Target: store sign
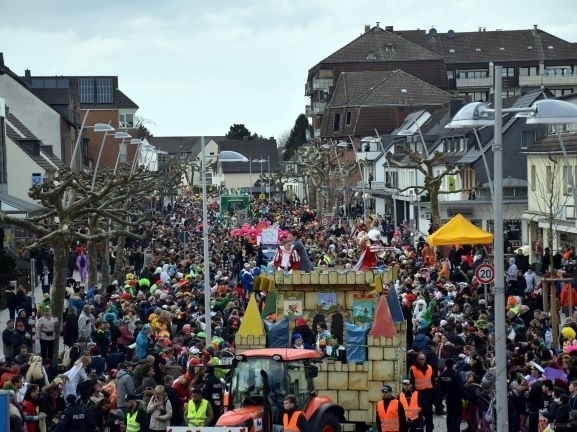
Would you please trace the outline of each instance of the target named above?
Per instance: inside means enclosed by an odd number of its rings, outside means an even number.
[[[460,213],[462,215],[472,217],[474,213],[473,208],[448,208],[447,210],[447,214],[450,218]]]

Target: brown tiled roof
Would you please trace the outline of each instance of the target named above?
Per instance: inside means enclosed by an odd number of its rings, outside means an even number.
[[[370,71],[341,73],[335,87],[334,93],[328,107],[351,106],[411,106],[438,105],[448,103],[452,96],[446,92],[401,70],[394,71]]]
[[[321,61],[321,63],[366,62],[369,61],[418,61],[435,60],[440,58],[440,56],[406,39],[400,37],[394,33],[385,30],[379,27],[373,27],[345,46]]]
[[[421,46],[443,57],[446,64],[465,63],[479,63],[517,61],[555,61],[573,59],[577,59],[577,45],[550,34],[540,29],[527,29],[525,30],[482,31],[466,32],[450,32],[445,33],[429,32],[422,30],[394,31],[398,36]]]

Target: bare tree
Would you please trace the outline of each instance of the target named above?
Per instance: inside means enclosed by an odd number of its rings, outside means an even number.
[[[346,176],[347,181],[357,168],[355,161],[343,160],[342,156],[346,149],[342,149],[328,144],[323,144],[317,140],[311,140],[308,146],[304,146],[297,149],[296,154],[296,162],[300,173],[306,181],[309,191],[309,198],[311,206],[318,209],[322,212],[326,207],[331,205],[329,198],[332,194],[331,189],[331,183]]]
[[[149,214],[141,210],[143,201],[155,186],[170,182],[164,174],[138,169],[134,174],[129,171],[114,175],[109,170],[102,170],[93,189],[91,185],[91,174],[83,172],[74,172],[65,167],[46,176],[43,184],[33,186],[28,193],[31,198],[40,202],[46,209],[45,213],[25,219],[17,218],[0,212],[0,220],[4,223],[12,224],[26,229],[35,235],[36,241],[28,247],[34,248],[44,244],[52,244],[54,251],[54,271],[52,301],[55,317],[62,317],[66,285],[68,251],[74,241],[92,242],[105,241],[111,236],[127,235],[139,238],[147,237],[147,233],[138,234],[135,229],[149,220]],[[91,227],[89,220],[95,217],[102,221],[110,220],[111,224],[98,224]],[[58,355],[60,331],[57,327],[55,342],[55,361]],[[125,202],[132,202],[132,206],[126,207]],[[80,231],[79,227],[89,227]]]
[[[566,178],[566,173],[563,173],[563,162],[560,157],[551,155],[545,156],[537,156],[533,155],[531,159],[536,171],[535,176],[535,180],[540,179],[529,185],[533,190],[537,199],[534,200],[532,207],[536,209],[534,218],[547,221],[547,247],[553,252],[553,241],[559,221],[565,218],[565,209],[568,204],[573,202],[570,190],[563,188],[569,188]],[[550,270],[553,275],[553,263],[551,259],[550,264]]]
[[[429,195],[430,199],[432,223],[436,226],[440,226],[441,222],[439,207],[439,195],[444,194],[466,192],[473,190],[473,188],[460,189],[451,191],[443,191],[442,188],[443,179],[450,175],[458,175],[463,171],[470,167],[466,166],[457,167],[453,162],[447,161],[444,153],[437,151],[427,156],[405,147],[398,147],[396,155],[390,152],[386,155],[388,163],[398,168],[407,169],[415,169],[422,173],[424,178],[423,185],[412,185],[402,188],[395,188],[400,192],[412,189],[418,194],[425,192]],[[444,167],[438,174],[435,174],[435,168]],[[400,161],[397,156],[400,154],[404,156]]]

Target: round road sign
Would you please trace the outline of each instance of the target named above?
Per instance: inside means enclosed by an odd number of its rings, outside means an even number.
[[[475,271],[475,276],[481,284],[489,284],[493,282],[495,277],[495,272],[494,267],[490,264],[485,263],[478,266]]]

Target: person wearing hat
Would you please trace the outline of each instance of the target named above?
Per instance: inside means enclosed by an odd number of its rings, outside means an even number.
[[[410,379],[404,379],[402,382],[402,391],[399,395],[399,401],[403,406],[407,422],[407,427],[409,432],[413,432],[422,431],[423,425],[423,421],[422,408],[426,402],[423,397],[417,390],[413,391]]]
[[[126,432],[148,432],[149,419],[145,409],[141,408],[137,399],[137,396],[133,393],[129,393],[124,396],[125,410],[120,408],[125,414]],[[119,396],[118,402],[120,402],[120,398]]]
[[[78,336],[75,344],[71,347],[69,351],[70,365],[74,365],[75,363],[86,350],[86,343],[87,339],[83,333]]]
[[[214,366],[206,366],[203,371],[203,376],[201,390],[203,398],[210,402],[213,412],[213,418],[209,426],[214,426],[223,411],[224,387],[222,381],[216,377]]]
[[[70,394],[66,396],[67,407],[64,410],[59,421],[53,431],[54,432],[76,432],[82,430],[94,430],[96,426],[93,421],[92,416],[89,417],[85,404],[78,400],[74,394]]]
[[[445,368],[440,375],[440,384],[442,395],[446,399],[447,415],[446,420],[447,432],[460,432],[460,425],[462,406],[462,400],[465,396],[464,385],[459,374],[453,369],[454,361],[450,358],[445,360]]]
[[[381,389],[382,395],[382,399],[377,402],[376,409],[376,422],[378,432],[408,432],[405,414],[404,406],[398,399],[393,396],[393,388],[389,385],[383,385]]]
[[[186,403],[184,408],[186,423],[189,427],[195,427],[208,426],[213,422],[214,414],[211,405],[207,400],[203,398],[201,389],[196,387],[191,389],[191,396],[188,402]]]
[[[295,395],[290,394],[285,396],[283,400],[283,432],[304,432],[308,430],[308,422],[303,412],[298,407],[298,401]]]

